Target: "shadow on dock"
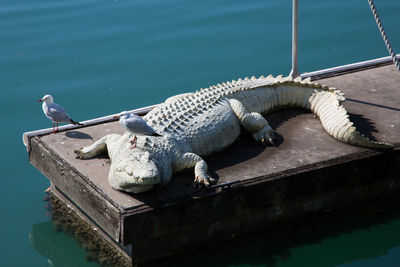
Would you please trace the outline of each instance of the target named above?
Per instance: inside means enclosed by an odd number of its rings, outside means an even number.
[[[213,169],[221,169],[236,165],[241,162],[244,162],[259,155],[271,146],[257,142],[252,138],[250,133],[244,129],[242,129],[241,135],[234,144],[225,150],[207,157],[206,160]],[[284,137],[276,131],[279,127],[281,125],[297,116],[310,113],[308,111],[301,109],[288,109],[286,110],[281,110],[273,112],[265,116],[270,125],[275,130],[275,138],[273,147],[279,147],[284,141]],[[210,174],[214,177],[219,177],[216,173],[211,170]]]
[[[311,113],[306,110],[298,108],[293,108],[295,109],[281,110],[277,111],[269,114],[265,116],[268,121],[273,129],[276,130],[283,124],[291,119],[303,114],[307,114]],[[360,133],[364,135],[374,141],[377,141],[373,134],[374,133],[378,133],[378,131],[374,124],[369,118],[365,118],[365,116],[360,114],[350,113],[349,111],[349,120],[354,123],[354,125]],[[284,141],[282,136],[278,134],[277,139],[276,145],[278,146]],[[369,103],[352,99],[351,101],[361,103],[368,104],[376,106],[376,104]],[[379,106],[390,109],[394,109],[400,111],[400,109],[397,109],[389,107],[378,105]],[[312,138],[312,136],[309,137]]]
[[[361,114],[357,114],[349,113],[349,118],[354,124],[354,125],[359,132],[373,141],[377,142],[377,139],[371,134],[373,133],[377,133],[379,132],[370,119],[366,118],[362,115]]]
[[[94,141],[93,137],[91,135],[78,131],[69,131],[65,133],[65,137],[66,136],[70,138],[77,139],[89,139],[93,141]]]
[[[354,102],[367,105],[380,108],[396,111],[400,111],[400,108],[397,108],[384,105],[368,102],[355,99],[351,98],[347,98],[347,101]]]

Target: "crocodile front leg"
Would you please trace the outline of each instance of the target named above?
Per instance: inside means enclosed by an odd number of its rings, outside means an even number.
[[[120,135],[115,134],[111,134],[103,137],[91,145],[74,151],[77,155],[76,154],[76,158],[81,159],[89,159],[101,154],[107,153],[107,144],[110,140],[111,139],[115,139],[120,137]]]
[[[236,115],[240,122],[243,127],[247,130],[252,132],[252,136],[256,141],[260,141],[265,144],[274,145],[274,131],[266,120],[260,113],[253,112],[249,113],[241,102],[235,99],[229,99],[230,106]]]
[[[201,157],[196,154],[189,152],[187,152],[183,154],[177,159],[176,166],[176,170],[180,170],[193,167],[194,165],[194,169],[195,177],[194,182],[196,186],[203,186],[203,185],[207,187],[214,183],[215,183],[215,179],[208,175],[208,167],[206,163]]]

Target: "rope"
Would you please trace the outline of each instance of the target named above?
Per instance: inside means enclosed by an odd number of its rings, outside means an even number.
[[[399,60],[396,56],[396,55],[393,51],[393,50],[387,37],[384,29],[378,14],[374,3],[373,0],[368,0],[368,2],[380,32],[383,39],[395,65],[398,71],[400,71],[400,65]]]

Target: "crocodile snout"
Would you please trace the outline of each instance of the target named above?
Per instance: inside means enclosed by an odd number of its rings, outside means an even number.
[[[143,192],[151,189],[155,185],[161,183],[161,176],[157,166],[154,161],[151,160],[147,157],[136,157],[129,160],[125,160],[112,166],[111,167],[109,176],[109,180],[112,187],[116,189],[134,193]]]

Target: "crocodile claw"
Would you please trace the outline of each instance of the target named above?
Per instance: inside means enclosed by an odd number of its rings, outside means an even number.
[[[74,153],[78,155],[75,156],[76,159],[83,159],[83,151],[82,153],[81,149],[77,150],[74,150]]]
[[[261,142],[266,145],[271,145],[271,146],[275,145],[274,139],[272,138],[263,138],[262,137]]]
[[[86,159],[86,155],[85,152],[82,151],[82,148],[78,150],[74,150],[75,155],[76,154],[75,158],[78,159]]]
[[[215,179],[208,175],[202,175],[200,176],[196,176],[194,181],[195,187],[206,187],[206,188],[210,186],[210,185],[215,183]]]
[[[274,139],[275,141],[275,135],[273,129],[268,125],[264,127],[257,131],[252,134],[254,139],[257,141],[259,141],[266,145],[273,145],[275,144]]]

